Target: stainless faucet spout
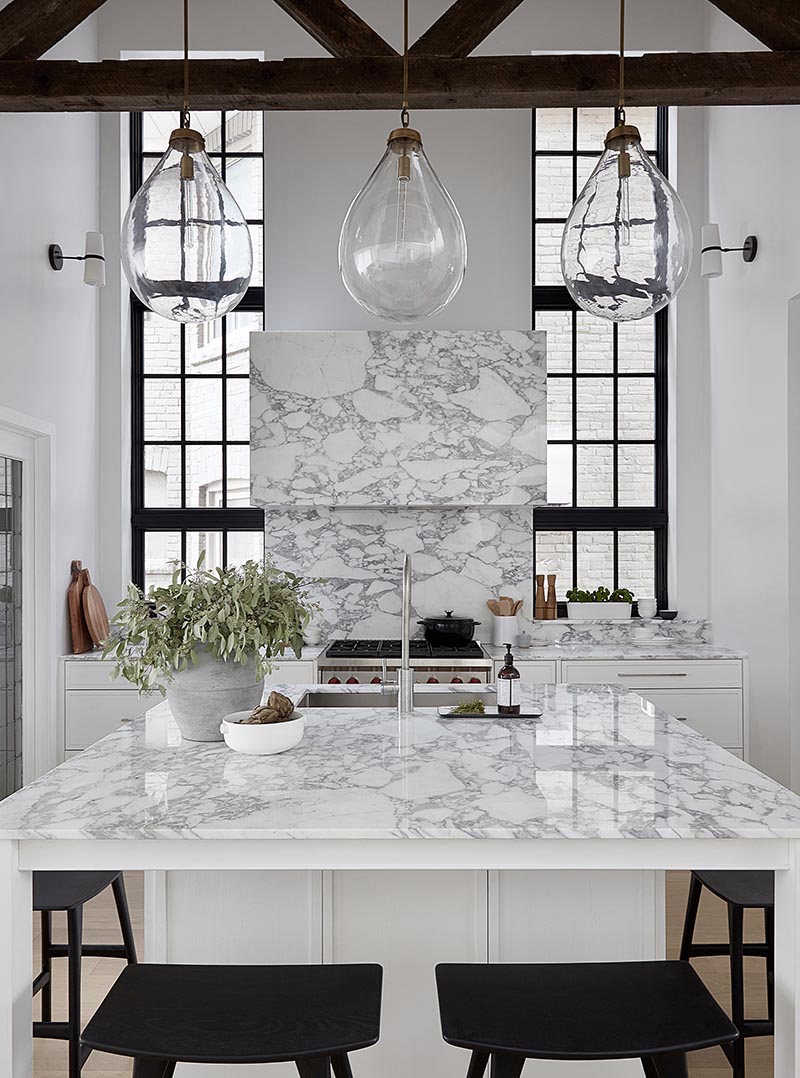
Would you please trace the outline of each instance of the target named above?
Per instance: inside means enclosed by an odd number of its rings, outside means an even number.
[[[401,714],[414,711],[413,686],[413,671],[410,665],[410,637],[412,576],[410,555],[404,555],[403,572],[402,609],[401,644],[401,664],[398,673],[398,709]]]

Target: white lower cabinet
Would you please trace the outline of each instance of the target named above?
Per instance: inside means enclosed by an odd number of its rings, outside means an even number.
[[[519,661],[515,660],[515,666],[520,674],[520,679],[523,683],[534,684],[542,684],[553,683],[557,681],[557,663],[553,661]],[[496,681],[498,672],[504,667],[503,661],[494,661],[493,677]]]
[[[272,671],[266,676],[266,685],[285,684],[312,684],[316,682],[316,664],[311,661],[287,661],[274,663]]]

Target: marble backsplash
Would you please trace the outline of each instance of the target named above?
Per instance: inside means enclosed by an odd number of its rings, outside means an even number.
[[[475,636],[490,640],[492,616],[486,607],[487,599],[502,592],[524,600],[523,612],[532,613],[532,510],[446,509],[437,510],[296,508],[265,511],[265,552],[285,569],[326,579],[311,592],[323,607],[317,619],[325,637],[334,633],[339,636],[396,638],[400,636],[401,582],[403,554],[411,555],[413,571],[413,620],[450,610],[483,622]]]
[[[546,503],[546,333],[529,331],[364,331],[356,332],[265,332],[252,334],[250,400],[252,504],[264,507],[305,506],[365,507],[532,506]]]
[[[677,619],[669,621],[660,619],[644,620],[633,618],[624,621],[610,620],[599,620],[588,622],[571,622],[563,619],[555,622],[535,622],[525,627],[535,639],[552,639],[555,634],[563,644],[594,644],[611,645],[635,642],[632,634],[644,626],[654,629],[658,636],[669,638],[673,642],[685,644],[700,644],[711,642],[711,623],[704,619]]]

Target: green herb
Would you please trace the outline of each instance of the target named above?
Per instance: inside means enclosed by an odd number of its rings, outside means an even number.
[[[483,701],[479,699],[475,699],[459,704],[450,711],[449,715],[460,715],[485,714],[485,705]]]
[[[104,647],[103,657],[117,660],[113,676],[123,676],[142,690],[158,689],[163,692],[176,671],[186,670],[190,662],[197,664],[199,651],[207,650],[220,659],[245,664],[254,659],[257,677],[262,678],[272,669],[272,660],[290,647],[299,658],[303,644],[302,633],[319,604],[309,600],[305,589],[320,581],[280,570],[267,560],[262,564],[250,560],[240,567],[204,569],[202,555],[194,571],[178,565],[168,586],[152,587],[146,595],[132,583],[112,622],[112,633]]]
[[[577,589],[572,589],[566,593],[567,600],[571,602],[582,603],[594,602],[598,603],[613,602],[620,602],[633,603],[634,595],[629,589],[619,588],[612,591],[602,586],[593,591],[588,591]]]

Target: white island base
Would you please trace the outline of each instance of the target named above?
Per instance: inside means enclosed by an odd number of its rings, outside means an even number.
[[[351,1057],[356,1078],[465,1078],[469,1053],[444,1044],[440,1034],[433,972],[436,962],[643,960],[663,957],[663,873],[637,871],[352,871],[310,872],[216,871],[148,873],[146,916],[147,961],[234,963],[380,962],[385,970],[382,1034],[378,1045]],[[622,1078],[642,1074],[639,1062],[559,1063],[541,1061],[527,1064],[532,1078],[590,1078]],[[179,1078],[244,1078],[241,1067],[178,1066]],[[248,1067],[247,1076],[297,1077],[293,1064]]]

